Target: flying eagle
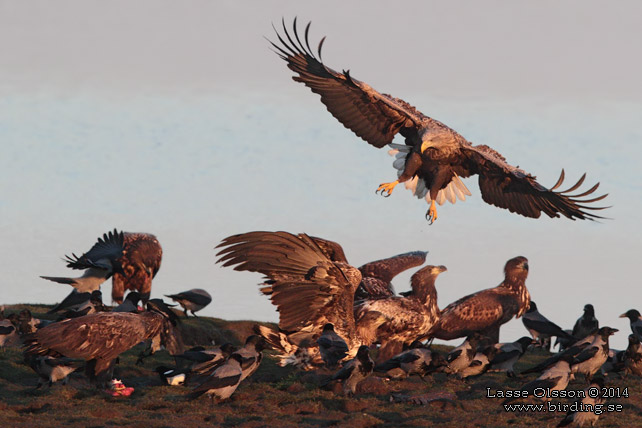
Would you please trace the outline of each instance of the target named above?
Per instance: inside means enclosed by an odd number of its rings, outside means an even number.
[[[26,356],[40,355],[61,356],[76,359],[83,359],[87,361],[87,375],[93,380],[110,369],[117,356],[143,341],[160,336],[161,342],[172,355],[182,352],[182,342],[179,332],[174,328],[178,316],[159,299],[152,299],[147,304],[147,311],[139,314],[123,312],[102,312],[56,322],[36,331],[25,340]]]
[[[398,170],[398,180],[381,184],[376,191],[385,196],[390,195],[397,184],[404,182],[413,186],[417,198],[425,198],[431,204],[426,216],[431,222],[437,219],[436,203],[443,204],[447,199],[452,203],[471,194],[460,178],[478,175],[482,198],[487,203],[527,217],[539,218],[542,212],[550,217],[564,216],[571,219],[591,219],[603,218],[586,210],[598,210],[606,208],[586,205],[603,199],[608,195],[586,198],[598,188],[599,183],[587,190],[572,194],[585,180],[584,174],[574,186],[562,191],[557,190],[564,182],[564,169],[555,185],[548,189],[538,183],[535,176],[509,164],[501,154],[486,145],[473,145],[452,129],[440,122],[424,115],[405,101],[377,91],[365,83],[353,78],[349,71],[337,72],[323,64],[320,54],[325,38],[318,44],[318,59],[310,48],[309,33],[310,23],[306,26],[303,40],[299,35],[295,18],[292,35],[287,29],[283,20],[284,37],[275,29],[280,45],[270,42],[278,54],[296,75],[293,80],[303,83],[320,96],[330,113],[345,126],[368,143],[378,148],[390,145],[400,152],[394,165]],[[391,144],[397,133],[405,138],[405,144]]]
[[[385,361],[400,353],[405,345],[411,344],[416,338],[424,336],[429,332],[439,317],[439,309],[437,305],[437,292],[435,286],[435,282],[438,275],[447,270],[445,266],[427,266],[414,273],[411,279],[411,286],[412,290],[407,297],[394,296],[383,299],[367,300],[359,305],[355,306],[355,316],[359,333],[362,338],[371,338],[378,341],[382,344],[377,358],[378,362]],[[374,315],[378,317],[383,317],[386,321],[375,328],[369,320]]]
[[[99,289],[101,284],[112,275],[112,300],[118,303],[122,303],[125,290],[138,290],[144,303],[150,298],[152,280],[160,268],[162,257],[162,249],[156,237],[146,233],[137,233],[119,232],[115,229],[102,235],[89,251],[80,256],[73,254],[64,259],[68,268],[85,270],[84,274],[78,278],[55,277],[43,276],[41,277],[55,282],[72,285],[78,292],[90,292]]]
[[[519,318],[525,313],[529,306],[530,296],[525,283],[529,271],[528,260],[524,257],[520,256],[507,261],[504,268],[505,276],[504,281],[497,287],[483,290],[464,297],[452,303],[442,310],[439,319],[427,335],[429,337],[447,340],[468,336],[475,332],[480,332],[497,343],[499,334],[499,327],[515,316]]]

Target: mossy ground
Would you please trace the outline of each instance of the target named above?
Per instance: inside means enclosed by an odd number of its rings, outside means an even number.
[[[137,347],[122,355],[116,373],[127,385],[136,388],[131,397],[114,398],[90,386],[81,373],[73,374],[67,386],[59,384],[34,390],[38,377],[23,363],[21,348],[0,349],[0,427],[94,427],[175,427],[186,428],[208,426],[241,427],[317,427],[338,426],[363,427],[432,426],[455,427],[493,427],[518,426],[555,427],[565,413],[506,413],[499,398],[486,398],[486,390],[517,388],[536,376],[532,375],[510,379],[503,373],[487,373],[477,378],[464,381],[439,373],[423,380],[414,377],[403,381],[389,381],[374,377],[363,383],[355,397],[346,398],[340,394],[340,388],[319,388],[329,376],[329,372],[303,372],[290,367],[279,367],[269,353],[256,374],[241,385],[230,401],[214,405],[206,396],[190,401],[185,398],[189,388],[164,386],[153,369],[160,364],[171,365],[174,360],[163,351],[147,359],[142,367],[134,365],[141,348]],[[201,317],[183,321],[181,328],[187,345],[209,345],[211,340],[239,343],[252,332],[253,321],[230,321]],[[639,378],[610,375],[607,380],[608,386],[628,388],[629,397],[607,400],[623,405],[623,412],[603,414],[597,425],[601,427],[629,427],[642,426],[642,385]],[[527,354],[517,365],[518,372],[542,360],[547,354],[536,352]],[[390,401],[393,394],[437,399],[427,404]],[[43,316],[48,307],[41,305],[16,305],[6,308],[7,313],[27,307],[37,316]],[[583,389],[585,385],[583,378],[570,384],[569,389]],[[570,404],[573,400],[558,400]],[[444,351],[448,347],[436,347]]]

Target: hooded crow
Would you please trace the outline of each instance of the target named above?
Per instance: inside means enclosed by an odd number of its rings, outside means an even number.
[[[328,323],[323,327],[323,331],[317,341],[319,348],[320,354],[327,368],[335,368],[340,361],[347,356],[349,349],[345,341],[334,331],[334,327],[332,323]]]
[[[529,266],[527,258],[519,256],[507,261],[504,268],[505,278],[499,286],[468,295],[452,303],[442,310],[439,319],[431,329],[427,337],[449,340],[468,336],[475,332],[480,332],[490,338],[491,342],[497,343],[499,336],[499,327],[514,317],[520,318],[528,309],[530,298],[525,282],[528,275]]]
[[[230,355],[239,349],[228,342],[222,345],[210,348],[196,347],[185,352],[174,356],[178,367],[186,369],[191,373],[198,375],[210,375],[214,369],[225,362]]]
[[[626,374],[632,374],[638,376],[642,376],[642,345],[640,341],[636,335],[632,334],[628,336],[628,346],[622,357],[623,362],[624,366],[624,370]]]
[[[525,353],[528,347],[532,342],[531,337],[524,336],[516,341],[509,343],[499,343],[494,345],[497,351],[493,358],[491,359],[488,371],[505,371],[508,377],[515,377],[514,365]]]
[[[378,362],[386,361],[403,350],[403,346],[411,344],[416,338],[425,336],[433,326],[439,317],[439,309],[437,305],[437,294],[435,286],[435,281],[439,275],[447,270],[445,266],[426,266],[412,275],[411,282],[412,292],[406,297],[394,296],[386,298],[365,301],[355,307],[355,314],[358,334],[368,345],[372,343],[368,338],[378,341],[381,345],[377,358]],[[383,318],[384,322],[372,323],[372,317]]]
[[[74,318],[83,316],[94,313],[101,312],[105,312],[109,310],[103,303],[102,298],[102,294],[100,290],[96,290],[90,293],[90,297],[88,301],[74,309],[67,310],[58,320],[58,321],[69,318]]]
[[[172,368],[165,366],[159,366],[154,369],[158,374],[162,383],[168,385],[172,386],[183,385],[186,383],[187,377],[189,374],[189,370],[176,368]]]
[[[7,346],[11,346],[16,345],[20,343],[20,338],[15,324],[13,324],[18,322],[16,314],[12,314],[7,318],[4,317],[4,311],[0,311],[0,348]]]
[[[80,278],[53,277],[43,276],[41,277],[55,282],[72,285],[78,292],[90,292],[98,289],[103,282],[112,276],[112,300],[118,303],[122,303],[125,290],[135,290],[141,292],[141,299],[145,302],[150,298],[152,280],[160,268],[162,257],[162,248],[154,235],[143,233],[137,233],[119,232],[115,229],[103,235],[89,251],[80,256],[73,254],[64,259],[68,268],[86,270]]]
[[[584,391],[584,397],[573,404],[563,420],[556,426],[559,427],[571,426],[582,427],[586,425],[595,426],[599,417],[602,412],[602,407],[606,400],[601,394],[594,398],[588,390],[595,389],[602,391],[604,387],[604,379],[600,377],[596,377]]]
[[[67,383],[68,375],[77,370],[84,365],[84,361],[80,360],[75,360],[65,357],[55,358],[48,355],[42,356],[27,356],[26,361],[29,366],[39,375],[39,380],[36,389],[47,383],[50,388],[55,382],[62,380],[63,385]]]
[[[26,355],[50,355],[54,357],[63,356],[87,361],[86,372],[92,381],[112,367],[115,359],[122,353],[128,350],[142,341],[158,337],[171,354],[182,352],[182,343],[179,333],[174,327],[176,323],[176,315],[159,299],[151,299],[147,305],[147,311],[140,314],[104,312],[92,314],[55,323],[36,331],[25,340]]]
[[[598,331],[593,341],[585,348],[581,352],[575,356],[571,364],[572,373],[580,373],[585,375],[589,382],[592,377],[602,366],[607,361],[609,354],[609,337],[619,330],[608,327],[601,327]]]
[[[112,309],[112,312],[125,312],[138,313],[139,309],[138,305],[141,299],[140,297],[140,293],[136,291],[130,291],[125,298],[123,302]]]
[[[363,345],[358,348],[356,357],[345,364],[332,378],[332,380],[343,380],[343,391],[344,395],[354,395],[358,384],[372,373],[374,368],[374,362],[371,358],[368,346]]]
[[[477,352],[477,347],[482,339],[482,335],[475,332],[470,335],[462,344],[455,348],[448,354],[446,358],[448,365],[446,369],[447,373],[455,374],[463,370],[469,366],[473,360]]]
[[[609,373],[620,373],[625,370],[625,363],[624,358],[625,354],[625,350],[617,350],[610,348],[609,351],[609,355],[606,362],[601,366],[600,371],[604,376],[608,376]]]
[[[557,336],[553,345],[553,347],[558,346],[558,351],[561,352],[569,348],[569,347],[578,340],[572,335],[572,330],[568,329],[562,330],[570,336],[564,337]],[[595,330],[588,334],[594,333],[598,330],[596,328]]]
[[[550,351],[550,336],[562,337],[574,343],[577,339],[565,332],[556,324],[552,322],[540,313],[535,302],[531,300],[530,303],[529,308],[522,318],[522,322],[533,338],[538,342],[539,346],[548,351]]]
[[[583,339],[576,342],[570,347],[564,351],[553,355],[542,362],[528,369],[521,372],[523,374],[533,373],[542,371],[548,367],[552,365],[561,359],[561,357],[567,355],[573,358],[585,349],[594,341],[597,336],[597,331],[596,333],[588,336]]]
[[[520,388],[520,391],[528,391],[530,396],[532,396],[535,389],[540,389],[554,391],[564,390],[567,386],[571,378],[571,368],[570,364],[573,359],[572,355],[561,355],[559,359],[546,369],[536,380],[529,382]],[[511,397],[504,400],[502,404],[505,404],[519,398],[517,397]],[[547,394],[541,399],[544,401],[550,401],[551,398]]]
[[[258,369],[262,361],[263,357],[262,350],[265,349],[265,341],[261,336],[255,335],[249,335],[246,340],[244,346],[232,353],[241,357],[241,368],[242,370],[241,381],[255,373]]]
[[[581,339],[585,337],[599,329],[599,322],[596,318],[594,308],[592,304],[585,304],[583,311],[583,315],[577,319],[572,331],[572,336],[578,339]]]
[[[229,398],[236,390],[243,379],[243,372],[242,368],[243,358],[239,353],[233,353],[225,363],[220,366],[202,383],[191,392],[188,397],[194,399],[204,394],[209,395],[212,399],[212,403],[216,398],[220,402]]]
[[[492,360],[498,351],[493,345],[489,345],[484,348],[481,352],[477,352],[473,358],[469,366],[459,371],[457,374],[460,379],[464,379],[468,377],[480,375],[484,373],[489,369],[491,360]]]
[[[426,347],[420,341],[414,341],[408,350],[404,351],[390,359],[382,363],[375,366],[374,371],[385,373],[391,378],[406,377],[415,374],[419,375],[422,379],[428,374],[442,370],[448,365],[447,361],[441,354]]]
[[[389,297],[395,295],[395,291],[391,282],[394,277],[405,270],[422,265],[425,261],[428,251],[413,251],[388,258],[367,263],[358,268],[362,275],[362,280],[355,294],[355,301],[369,300]]]
[[[83,308],[88,305],[93,292],[94,293],[100,293],[100,290],[94,290],[90,292],[80,292],[75,289],[73,289],[71,293],[68,295],[59,303],[47,312],[49,314],[55,313],[63,310],[68,311],[77,310]]]
[[[195,316],[195,312],[199,311],[208,305],[212,300],[211,295],[206,291],[202,289],[191,289],[191,290],[171,295],[165,295],[170,298],[182,306],[184,310],[185,317],[188,318],[188,309]]]
[[[639,311],[634,309],[631,309],[619,316],[621,318],[628,318],[630,322],[630,326],[632,333],[638,337],[642,342],[642,317]]]

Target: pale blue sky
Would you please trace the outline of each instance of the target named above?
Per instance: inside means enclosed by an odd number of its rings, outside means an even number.
[[[0,2],[0,234],[5,303],[59,301],[69,290],[41,279],[37,275],[67,275],[61,256],[88,250],[97,236],[114,227],[157,234],[164,248],[164,261],[153,287],[155,296],[196,287],[209,290],[215,301],[201,313],[222,318],[277,320],[275,308],[258,291],[259,275],[218,268],[213,247],[226,235],[260,229],[305,232],[339,241],[354,265],[411,250],[429,250],[428,263],[446,265],[449,270],[437,282],[440,307],[466,294],[499,284],[505,260],[517,255],[529,257],[531,269],[528,286],[541,311],[564,327],[571,327],[586,302],[594,303],[599,320],[628,333],[627,322],[616,317],[630,307],[642,308],[636,267],[642,248],[639,222],[642,196],[639,177],[642,131],[642,67],[638,52],[642,34],[637,21],[642,9],[636,2],[459,2],[349,3],[166,1],[62,1]],[[333,69],[346,69],[379,90],[403,98],[428,115],[444,122],[473,142],[490,145],[550,186],[564,166],[570,183],[586,171],[588,184],[600,181],[613,207],[605,213],[615,219],[599,223],[527,219],[482,203],[476,179],[465,181],[474,195],[465,202],[441,207],[437,223],[430,227],[423,216],[428,206],[399,188],[387,200],[373,194],[378,184],[396,177],[387,151],[374,149],[342,127],[307,88],[292,81],[284,63],[270,51],[263,36],[273,37],[271,22],[297,15],[301,23],[312,20],[312,44],[327,34],[323,58]],[[511,321],[502,332],[502,339],[514,339],[526,332],[519,321]],[[408,288],[409,273],[395,281],[398,291]],[[619,333],[613,343],[624,347],[626,335]]]

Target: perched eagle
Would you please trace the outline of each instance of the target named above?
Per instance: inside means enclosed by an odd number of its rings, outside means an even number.
[[[112,367],[114,361],[119,355],[143,341],[160,337],[160,341],[171,354],[182,353],[182,341],[179,333],[175,328],[177,317],[160,299],[152,299],[147,304],[147,311],[139,314],[120,312],[101,312],[54,323],[36,331],[25,340],[25,352],[27,356],[39,355],[62,356],[75,359],[83,359],[87,361],[87,374],[92,380]]]
[[[363,339],[367,340],[366,344],[371,344],[370,340],[380,342],[382,346],[377,357],[378,362],[385,361],[400,353],[405,345],[411,344],[416,338],[424,336],[429,332],[439,317],[439,309],[437,305],[437,292],[435,286],[435,281],[438,275],[447,270],[445,266],[426,266],[415,273],[411,278],[411,291],[407,297],[394,296],[383,299],[367,300],[355,307],[355,315],[358,333]],[[375,327],[370,321],[373,316],[376,318],[383,317],[386,321]]]
[[[586,198],[598,188],[599,183],[587,190],[571,195],[584,181],[585,175],[574,185],[563,191],[557,190],[564,180],[563,170],[556,184],[547,188],[538,183],[535,176],[509,164],[501,154],[486,145],[473,145],[456,132],[442,123],[424,115],[405,101],[377,91],[365,83],[353,78],[347,70],[339,73],[324,65],[320,57],[324,37],[318,45],[318,59],[310,47],[308,36],[310,24],[306,26],[304,40],[299,36],[295,18],[292,35],[287,29],[283,20],[284,38],[277,32],[280,45],[271,42],[277,53],[297,75],[292,79],[303,83],[320,96],[330,113],[346,127],[377,149],[389,145],[400,152],[394,164],[399,173],[396,181],[381,184],[377,190],[384,196],[390,195],[397,184],[404,182],[412,186],[417,197],[425,199],[431,204],[426,216],[431,222],[437,219],[436,202],[442,205],[446,199],[452,203],[471,194],[460,179],[478,174],[483,201],[526,217],[539,218],[542,212],[550,217],[564,216],[571,219],[591,219],[602,218],[588,211],[606,208],[586,205],[603,199],[608,195]],[[405,144],[391,144],[397,132],[405,138]]]
[[[91,249],[80,257],[73,254],[64,259],[70,269],[85,269],[83,276],[76,278],[42,276],[42,278],[57,282],[71,285],[80,292],[90,292],[98,289],[105,280],[112,276],[112,300],[118,303],[122,303],[125,290],[137,290],[145,303],[150,297],[152,281],[160,268],[162,257],[162,249],[156,237],[146,233],[137,233],[119,232],[115,229],[100,237]]]
[[[499,286],[468,295],[452,303],[442,310],[439,319],[429,332],[427,337],[449,340],[470,335],[475,332],[480,332],[497,343],[499,334],[499,327],[510,320],[513,316],[520,317],[525,313],[529,306],[530,296],[525,283],[528,273],[528,260],[524,257],[519,256],[507,261],[504,268],[505,279]]]

